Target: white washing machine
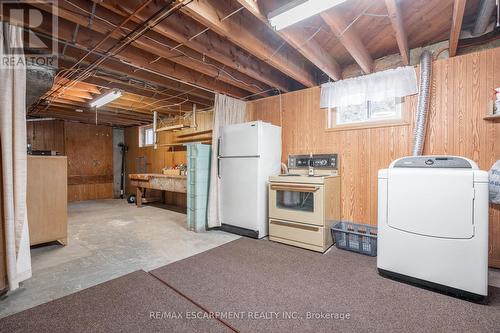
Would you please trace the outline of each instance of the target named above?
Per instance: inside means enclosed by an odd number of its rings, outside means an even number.
[[[465,298],[478,301],[486,300],[488,284],[488,176],[487,172],[479,170],[477,164],[467,158],[448,156],[415,156],[401,158],[392,162],[388,169],[379,170],[378,177],[378,248],[377,267],[381,275],[402,280],[440,290]]]

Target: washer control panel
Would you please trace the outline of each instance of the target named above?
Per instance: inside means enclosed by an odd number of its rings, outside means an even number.
[[[394,164],[394,168],[472,168],[472,165],[465,159],[457,157],[445,156],[413,156],[400,159]]]

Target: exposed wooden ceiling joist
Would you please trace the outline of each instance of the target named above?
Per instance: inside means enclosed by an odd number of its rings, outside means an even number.
[[[186,97],[183,98],[179,93],[172,91],[150,87],[137,83],[135,84],[130,81],[121,81],[115,78],[111,78],[106,76],[97,74],[84,80],[99,87],[110,89],[116,88],[138,95],[159,99],[175,103],[179,103],[186,99]],[[191,96],[191,100],[186,104],[188,108],[192,109],[192,104],[196,104],[201,107],[205,107],[212,106],[212,104],[205,101],[199,100],[195,101]]]
[[[335,8],[333,8],[320,14],[322,18],[332,31],[339,39],[342,44],[348,51],[365,73],[371,73],[373,69],[373,59],[359,37],[353,26],[349,24],[341,13]]]
[[[328,54],[318,42],[312,38],[302,36],[300,29],[292,26],[280,31],[276,31],[277,34],[320,69],[331,78],[335,80],[340,80],[342,76],[340,67],[332,55]],[[237,0],[238,3],[244,7],[263,23],[269,26],[269,23],[267,18],[260,8],[258,3],[253,0]],[[275,30],[271,27],[272,30]]]
[[[189,52],[193,50],[204,56],[215,60],[221,63],[225,66],[239,71],[272,87],[275,87],[285,92],[291,90],[292,82],[283,74],[269,65],[265,63],[257,61],[254,57],[233,44],[211,31],[207,31],[202,34],[198,34],[205,28],[196,21],[181,13],[174,13],[165,21],[152,28],[154,31],[177,43],[176,48],[183,52]],[[134,8],[130,1],[117,3],[115,0],[92,0],[99,4],[96,9],[98,13],[101,6],[122,16],[129,15]],[[138,14],[134,22],[138,23],[147,18],[148,15],[154,12],[154,8]],[[83,1],[85,0],[69,0],[72,2]]]
[[[96,118],[95,111],[77,112],[62,108],[54,107],[50,109],[41,111],[31,116],[32,117],[48,117],[66,120],[76,121],[85,123],[94,124],[96,123]],[[131,126],[151,123],[152,122],[142,119],[131,119],[131,118],[99,110],[97,113],[97,124],[115,126]]]
[[[225,68],[223,64],[211,59],[207,59],[201,54],[190,49],[180,50],[171,50],[176,44],[175,42],[154,31],[150,31],[131,44],[140,49],[168,60],[181,65],[194,71],[204,74],[253,93],[257,93],[267,90],[269,86],[254,79],[231,68]],[[116,27],[123,19],[123,17],[109,10],[96,6],[95,10],[98,17],[106,16],[106,22],[96,19],[90,27],[88,23],[89,18],[83,12],[76,14],[71,10],[72,6],[64,2],[58,6],[58,15],[64,19],[80,25],[84,27],[82,30],[90,29],[94,32],[106,35],[111,32],[110,27]],[[124,37],[128,32],[139,26],[135,23],[129,21],[123,28],[111,35],[112,38],[108,43]],[[49,10],[50,8],[47,4],[41,3],[35,3],[34,6],[43,10]],[[79,2],[78,7],[86,5],[86,2],[79,0],[70,0],[74,3]],[[77,38],[86,32],[78,30]]]
[[[212,30],[244,49],[306,86],[310,87],[317,84],[313,69],[305,63],[298,53],[292,53],[286,54],[281,50],[279,44],[271,45],[265,36],[258,34],[258,29],[245,25],[242,20],[237,21],[232,18],[227,16],[232,13],[222,14],[221,9],[233,8],[228,4],[217,4],[211,0],[194,0],[181,9],[185,13]]]
[[[134,68],[128,64],[110,60],[103,63],[100,68],[113,73],[124,73],[123,76],[129,79],[133,79],[135,78],[146,82],[150,82],[169,89],[180,94],[183,96],[188,96],[192,102],[208,105],[206,104],[213,104],[214,95],[204,91],[196,90],[195,88],[182,84],[178,82],[174,82],[162,76],[144,71],[134,71]],[[84,52],[76,50],[58,61],[61,68],[70,68],[75,61]]]
[[[204,74],[195,71],[188,67],[176,64],[163,58],[158,58],[158,55],[147,52],[142,48],[138,48],[130,45],[122,50],[117,54],[112,57],[133,64],[137,67],[147,69],[177,78],[185,82],[188,82],[215,91],[221,92],[239,98],[244,97],[254,92],[261,91],[253,89],[244,90],[233,85],[220,81],[216,78],[211,78]],[[73,41],[74,36],[73,32],[77,25],[59,17],[59,31],[58,38],[66,42],[76,46],[82,46],[90,50],[96,42],[102,40],[105,35],[91,30],[84,27],[79,27],[79,32]],[[109,37],[96,51],[104,53],[119,41]],[[42,24],[33,30],[46,33],[50,33],[50,20],[44,20]]]
[[[457,52],[458,42],[460,35],[462,24],[463,19],[465,10],[466,0],[454,0],[453,8],[452,21],[449,40],[449,53],[450,57],[455,56]]]
[[[403,18],[400,7],[397,0],[385,0],[388,13],[395,35],[402,59],[404,64],[407,65],[410,63],[410,59],[408,41],[405,31],[403,22]]]

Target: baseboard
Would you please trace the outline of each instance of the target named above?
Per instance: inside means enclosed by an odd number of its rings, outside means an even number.
[[[489,258],[488,262],[489,266],[490,267],[500,269],[500,259]]]

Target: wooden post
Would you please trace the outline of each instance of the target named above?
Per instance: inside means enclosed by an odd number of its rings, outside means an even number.
[[[136,192],[136,205],[138,208],[142,207],[142,189],[139,187],[137,187]]]

